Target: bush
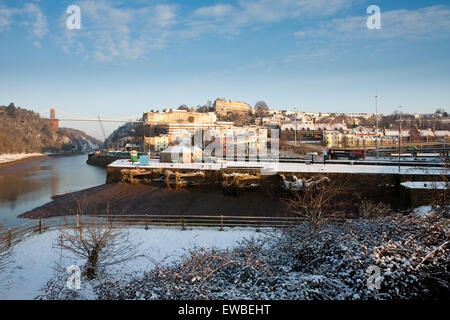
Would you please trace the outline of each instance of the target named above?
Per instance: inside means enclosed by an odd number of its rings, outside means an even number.
[[[189,252],[179,262],[135,275],[104,281],[95,286],[93,290],[99,299],[296,299],[446,299],[450,296],[449,277],[450,273],[449,236],[449,220],[440,214],[427,217],[403,216],[398,213],[379,219],[363,219],[340,224],[334,223],[324,224],[316,235],[306,232],[309,228],[307,223],[299,224],[296,228],[268,231],[263,237],[242,241],[234,250],[195,249]],[[368,288],[369,268],[379,268],[380,273],[377,278],[382,283],[379,289]]]
[[[366,200],[362,200],[358,207],[358,212],[360,217],[364,219],[377,219],[388,216],[389,215],[393,213],[393,212],[389,205],[379,202],[381,203],[375,203],[371,201]]]

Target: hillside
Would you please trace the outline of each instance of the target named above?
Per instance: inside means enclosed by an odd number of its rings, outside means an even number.
[[[71,128],[61,128],[58,130],[71,139],[72,143],[76,150],[92,150],[97,149],[103,145],[103,142],[95,138],[88,135],[84,132],[83,131]]]
[[[67,128],[61,128],[57,131],[52,128],[48,120],[40,118],[39,114],[32,111],[15,106],[12,102],[9,106],[0,106],[0,154],[11,153],[55,152],[67,152],[88,151],[99,148],[101,141],[87,135],[83,132],[78,130]]]
[[[109,147],[118,148],[123,147],[125,143],[138,143],[136,144],[142,143],[143,131],[143,125],[140,123],[126,123],[121,126],[108,136],[104,144]]]

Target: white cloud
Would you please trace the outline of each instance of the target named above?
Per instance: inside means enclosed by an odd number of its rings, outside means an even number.
[[[166,27],[173,24],[175,22],[174,20],[176,16],[175,10],[175,6],[169,5],[157,5],[155,9],[156,11],[156,24],[162,27]]]
[[[331,16],[361,0],[239,0],[236,5],[230,5],[218,4],[211,6],[202,7],[194,11],[186,23],[186,27],[181,36],[188,37],[196,37],[202,34],[214,32],[224,34],[234,34],[239,33],[242,28],[249,26],[257,26],[258,24],[273,23],[288,19],[314,19],[318,17]]]
[[[247,27],[258,28],[261,24],[278,22],[287,19],[312,19],[319,17],[328,16],[346,8],[357,0],[239,0],[234,4],[217,4],[210,6],[205,6],[178,16],[178,5],[164,4],[148,4],[144,1],[139,1],[141,7],[129,6],[122,0],[79,0],[73,3],[81,7],[82,26],[81,30],[68,30],[65,26],[65,22],[68,16],[64,11],[59,22],[62,34],[55,37],[60,41],[63,52],[79,54],[102,61],[125,60],[136,60],[146,55],[149,51],[164,48],[168,42],[188,38],[194,38],[206,33],[222,34],[227,36],[238,34],[242,29]],[[21,17],[21,24],[27,26],[30,37],[35,45],[40,46],[39,40],[43,38],[48,32],[48,21],[36,2],[28,2],[20,9],[0,7],[0,31],[9,27],[16,15]]]
[[[11,23],[12,14],[13,14],[11,9],[5,7],[1,7],[0,5],[0,32],[8,28]]]
[[[109,1],[99,1],[85,0],[77,3],[81,8],[82,20],[82,30],[65,30],[63,49],[66,52],[72,52],[81,47],[84,49],[80,53],[92,50],[94,58],[100,61],[127,60],[135,60],[143,56],[150,51],[164,48],[167,38],[170,33],[170,27],[176,24],[176,16],[177,5],[158,5],[142,7],[137,9],[128,7],[120,7]]]
[[[441,38],[450,38],[450,7],[446,6],[432,6],[413,10],[400,10],[381,12],[381,18],[382,30],[369,30],[366,25],[366,21],[367,17],[350,17],[339,19],[334,19],[328,22],[312,28],[300,30],[294,34],[300,38],[308,38],[315,39],[319,38],[334,39],[363,39],[361,38],[387,40],[398,39],[411,40]]]
[[[288,18],[307,17],[311,18],[332,15],[352,4],[355,1],[345,0],[261,0],[245,1],[241,0],[240,2],[241,12],[236,20],[243,23],[256,22],[276,22]]]
[[[23,8],[6,7],[0,7],[0,32],[4,30],[9,28],[15,22],[24,26],[26,26],[32,42],[35,46],[40,47],[40,43],[39,40],[43,38],[48,32],[48,25],[46,17],[38,5],[34,3],[25,3]]]
[[[46,35],[48,31],[48,25],[46,17],[43,13],[41,9],[35,4],[31,3],[26,3],[21,11],[25,15],[29,18],[24,22],[24,26],[25,25],[31,26],[29,31],[35,38],[40,39]]]
[[[217,18],[222,17],[229,16],[235,13],[235,7],[234,7],[230,5],[219,4],[212,6],[202,7],[198,9],[193,12],[193,16],[204,18]]]

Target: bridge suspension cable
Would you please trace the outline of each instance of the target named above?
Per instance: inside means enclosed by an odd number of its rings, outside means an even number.
[[[143,116],[132,116],[126,119],[105,119],[91,118],[84,117],[74,114],[55,108],[53,108],[53,109],[59,113],[69,117],[71,118],[64,118],[56,117],[56,120],[63,121],[91,121],[112,122],[127,122],[140,123],[143,121],[135,120],[131,120],[134,119],[139,119]],[[51,108],[39,113],[41,113],[45,112],[52,109],[52,108]]]
[[[56,111],[62,114],[73,117],[81,119],[83,119],[83,117],[78,115],[72,114],[59,109],[55,108],[55,112]]]

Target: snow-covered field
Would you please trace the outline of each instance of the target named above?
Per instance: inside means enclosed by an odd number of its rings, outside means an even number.
[[[201,228],[190,229],[183,231],[173,228],[152,228],[148,230],[133,228],[130,232],[130,238],[139,243],[137,255],[146,255],[120,265],[121,272],[132,273],[154,268],[154,263],[163,264],[175,261],[190,249],[203,247],[220,249],[233,248],[239,240],[252,237],[257,237],[261,234],[250,228],[236,228],[219,231],[215,229]],[[53,230],[40,235],[34,235],[15,245],[12,250],[14,262],[6,268],[6,270],[0,273],[0,300],[9,299],[33,299],[40,294],[43,287],[55,274],[55,265],[60,261],[60,251],[52,246],[59,237],[59,230]],[[75,265],[82,266],[85,262],[73,260],[73,261],[64,261],[69,265]]]
[[[38,153],[31,153],[29,154],[0,154],[0,164],[3,163],[13,162],[16,161],[32,157],[41,156],[45,155],[44,154]]]

